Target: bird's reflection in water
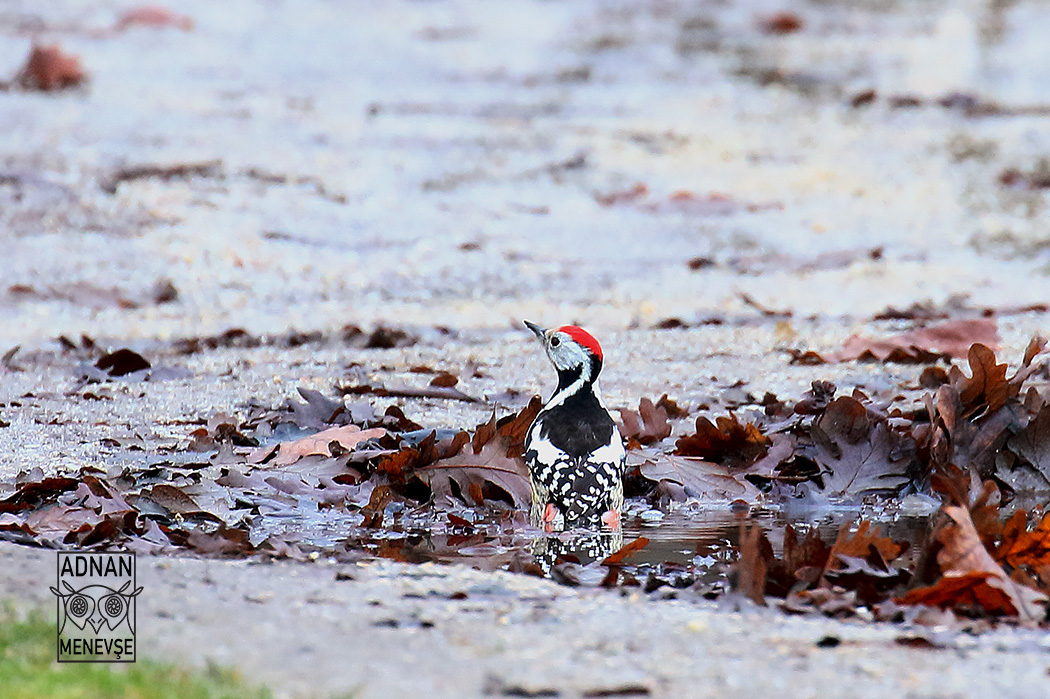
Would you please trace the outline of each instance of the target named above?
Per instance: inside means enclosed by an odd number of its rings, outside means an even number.
[[[623,546],[623,533],[617,532],[573,531],[539,537],[532,542],[531,551],[544,572],[549,575],[556,564],[563,562],[571,562],[586,566],[591,563],[600,562]]]

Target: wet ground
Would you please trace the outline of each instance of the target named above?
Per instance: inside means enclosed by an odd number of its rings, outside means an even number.
[[[852,333],[883,334],[912,326],[909,320],[872,320],[887,308],[924,303],[955,318],[994,313],[1004,356],[1016,363],[1029,336],[1046,329],[1050,252],[1046,219],[1050,94],[1045,44],[1050,8],[1043,2],[981,3],[486,3],[484,11],[467,3],[182,2],[193,28],[113,28],[126,3],[13,2],[0,9],[0,79],[15,75],[35,38],[80,56],[90,81],[58,94],[0,91],[0,241],[0,354],[13,349],[0,373],[0,473],[115,468],[188,445],[190,432],[218,411],[241,415],[251,403],[276,406],[302,387],[326,391],[359,369],[390,385],[427,385],[410,367],[480,368],[457,386],[482,402],[382,398],[426,426],[461,428],[487,420],[493,401],[512,409],[551,386],[548,366],[519,321],[583,323],[601,339],[607,359],[602,388],[612,408],[668,393],[687,407],[724,411],[746,393],[798,397],[815,378],[872,391],[917,388],[918,367],[874,364],[792,366],[788,350],[835,350]],[[374,562],[348,588],[317,571],[317,596],[338,599],[318,615],[277,614],[281,594],[304,610],[294,567],[151,560],[158,573],[148,586],[172,602],[151,611],[153,648],[199,663],[210,657],[245,667],[284,692],[330,692],[356,685],[367,696],[500,694],[521,686],[579,694],[602,688],[570,669],[601,668],[653,694],[747,694],[789,686],[805,697],[848,674],[860,695],[971,696],[976,686],[951,673],[950,656],[959,652],[984,670],[966,675],[1007,697],[1044,694],[1046,649],[1009,631],[947,650],[894,647],[895,631],[746,615],[678,602],[664,608],[580,593],[541,582],[450,567],[433,574],[449,585],[524,585],[503,603],[443,610],[440,637],[410,623],[359,631],[372,595],[408,619],[416,599],[382,591],[433,569]],[[636,563],[694,565],[719,582],[718,562],[740,529],[728,503],[678,511],[658,523],[630,520],[625,535],[651,538]],[[141,351],[155,366],[150,380],[86,384],[83,370],[103,348]],[[300,637],[345,639],[345,644],[303,644],[294,668],[265,669],[288,645],[264,618],[290,623]],[[390,554],[444,560],[449,544],[409,529],[389,540]],[[757,510],[759,522],[792,521],[834,530],[856,512]],[[347,326],[403,328],[415,341],[393,349],[364,348]],[[529,543],[483,533],[466,553],[495,560]],[[221,630],[235,618],[260,624],[258,657]],[[4,545],[4,555],[30,578],[43,554]],[[826,654],[812,643],[825,634],[871,638]],[[188,165],[197,175],[125,177],[143,164],[159,171]],[[38,602],[24,578],[11,574],[4,595]],[[219,594],[226,584],[267,587],[270,598]],[[893,524],[895,537],[914,538],[923,522],[907,516]],[[770,31],[781,10],[797,18],[798,31]],[[243,328],[245,340],[185,344]],[[418,672],[399,680],[409,656]],[[224,638],[205,649],[196,637]]]

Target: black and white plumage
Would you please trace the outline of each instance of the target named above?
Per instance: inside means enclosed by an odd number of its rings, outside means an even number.
[[[548,330],[524,321],[544,345],[547,355],[557,371],[559,383],[556,391],[539,413],[529,430],[525,442],[525,460],[529,469],[532,492],[531,519],[535,525],[557,530],[576,527],[597,528],[603,523],[616,529],[619,525],[619,513],[623,505],[623,479],[625,452],[620,434],[601,399],[598,380],[603,360],[600,344],[589,333],[574,325]]]

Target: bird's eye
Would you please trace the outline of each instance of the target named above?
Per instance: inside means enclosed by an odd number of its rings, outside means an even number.
[[[555,336],[551,338],[550,342],[550,346],[553,347],[557,347],[560,345],[560,341],[559,337]]]

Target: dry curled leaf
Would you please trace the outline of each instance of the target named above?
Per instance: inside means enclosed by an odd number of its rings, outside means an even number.
[[[129,374],[151,368],[151,363],[138,353],[127,348],[122,348],[102,356],[94,366],[99,369],[114,377],[125,376]]]
[[[872,416],[864,405],[854,398],[842,396],[828,404],[822,415],[813,426],[810,433],[814,443],[812,459],[822,467],[821,476],[825,491],[834,494],[878,492],[896,492],[910,481],[906,470],[910,462],[897,455],[898,436],[890,430],[885,421]]]
[[[765,595],[768,563],[774,559],[772,547],[761,527],[752,526],[745,529],[742,526],[739,545],[740,556],[733,568],[733,590],[761,606],[766,606]]]
[[[434,497],[456,496],[474,505],[482,505],[487,500],[509,500],[515,507],[527,507],[531,497],[527,468],[523,459],[525,435],[543,404],[538,397],[534,397],[524,409],[516,414],[497,420],[494,413],[490,421],[477,426],[472,436],[462,431],[449,441],[433,445],[428,455],[434,457],[429,461],[418,451],[411,449],[405,459],[413,474],[429,486]],[[398,454],[381,463],[379,467],[397,465]]]
[[[46,91],[59,90],[76,86],[83,82],[86,76],[79,59],[73,55],[65,53],[56,45],[49,46],[34,46],[26,63],[19,73],[17,79],[19,84],[25,89]]]
[[[641,398],[638,412],[627,409],[618,409],[621,420],[621,435],[630,443],[637,445],[651,444],[671,436],[671,427],[666,409],[653,404],[649,398]]]
[[[1002,541],[994,553],[996,560],[1014,569],[1027,568],[1032,571],[1038,573],[1050,566],[1050,513],[1045,514],[1030,531],[1026,525],[1027,520],[1026,513],[1019,509],[1003,527]]]
[[[975,571],[943,577],[933,585],[913,589],[894,600],[900,605],[923,605],[945,609],[959,608],[966,609],[978,609],[991,616],[1017,616],[1018,610],[1015,601],[1008,592],[1004,590],[994,574],[986,571]]]
[[[459,453],[418,469],[415,474],[429,486],[435,497],[454,494],[450,482],[455,481],[461,498],[475,505],[483,505],[485,499],[495,499],[491,491],[486,492],[486,485],[496,486],[510,496],[513,506],[526,508],[532,498],[527,469],[521,457],[507,457],[507,444],[499,437],[482,446],[480,451],[475,452],[472,445],[465,443]]]
[[[864,559],[874,555],[881,563],[876,564],[884,570],[907,549],[907,545],[892,541],[887,537],[883,537],[878,526],[874,526],[869,520],[862,520],[858,525],[857,530],[851,533],[849,525],[844,525],[839,531],[837,538],[830,550],[821,579],[821,586],[830,586],[829,579],[833,577],[835,572],[843,570],[843,558]]]
[[[750,465],[765,454],[770,441],[754,423],[741,424],[734,414],[728,417],[718,416],[714,425],[705,416],[698,417],[695,424],[697,429],[694,434],[681,437],[676,442],[675,455],[695,457],[725,465],[743,468]]]
[[[945,608],[975,604],[989,614],[1015,616],[1024,621],[1040,621],[1045,618],[1047,598],[1043,593],[1013,580],[987,550],[976,528],[968,508],[960,504],[945,504],[941,510],[946,517],[935,534],[941,547],[935,558],[944,577],[932,586],[914,589],[896,601],[903,604],[936,602],[935,606]]]

